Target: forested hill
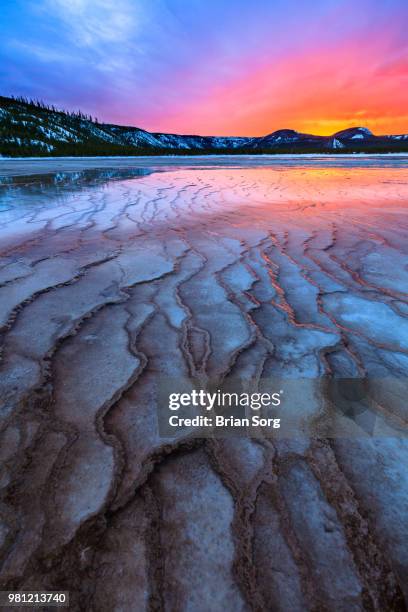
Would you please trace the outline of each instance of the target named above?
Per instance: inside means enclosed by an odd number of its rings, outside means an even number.
[[[361,127],[350,128],[329,136],[319,136],[304,134],[288,129],[279,130],[262,137],[225,137],[152,133],[136,127],[99,123],[97,119],[79,112],[70,112],[62,111],[38,101],[0,96],[0,156],[79,156],[112,155],[193,154],[220,153],[224,154],[241,153],[247,154],[260,153],[299,153],[398,152],[408,152],[408,135],[375,136],[367,128]]]

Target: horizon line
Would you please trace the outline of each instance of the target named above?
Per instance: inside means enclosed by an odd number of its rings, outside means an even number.
[[[226,134],[208,133],[208,134],[189,132],[161,131],[153,129],[149,129],[126,123],[115,123],[107,121],[101,121],[95,116],[88,115],[80,109],[73,110],[58,108],[53,104],[50,104],[41,99],[30,99],[24,95],[17,96],[13,94],[8,96],[0,94],[0,98],[5,98],[13,101],[35,106],[38,104],[45,110],[65,114],[82,114],[88,120],[99,125],[114,126],[125,128],[137,129],[152,134],[166,134],[178,136],[212,137],[229,138],[245,138],[252,139],[265,137],[280,131],[291,131],[300,134],[325,138],[333,137],[340,132],[351,129],[362,129],[369,130],[374,137],[407,135],[408,131],[400,132],[389,132],[385,134],[376,134],[370,129],[363,125],[349,125],[331,133],[324,134],[312,132],[303,132],[290,127],[278,128],[257,136],[255,135]]]

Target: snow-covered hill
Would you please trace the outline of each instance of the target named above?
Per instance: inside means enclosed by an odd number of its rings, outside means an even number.
[[[183,135],[159,133],[152,133],[136,127],[101,124],[95,119],[80,113],[66,113],[40,103],[35,103],[20,99],[0,97],[0,155],[6,156],[47,155],[129,155],[163,153],[217,153],[320,152],[338,150],[344,152],[377,151],[381,152],[396,151],[408,151],[408,135],[375,136],[365,127],[355,127],[340,131],[330,136],[322,136],[300,133],[290,129],[281,129],[262,137],[238,137]]]

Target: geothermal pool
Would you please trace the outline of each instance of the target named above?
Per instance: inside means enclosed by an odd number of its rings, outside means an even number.
[[[70,590],[73,609],[104,610],[336,610],[401,609],[408,597],[408,445],[407,441],[408,307],[408,173],[406,157],[306,158],[215,159],[118,161],[5,161],[0,186],[0,319],[2,346],[0,375],[2,520],[1,581],[7,588]],[[162,379],[220,386],[230,378],[246,382],[273,378],[290,380],[291,399],[282,406],[280,435],[201,437],[188,430],[168,439],[158,429],[158,388]],[[322,381],[333,379],[371,380],[375,393],[363,413],[328,412]],[[285,418],[297,418],[296,427],[285,430]]]

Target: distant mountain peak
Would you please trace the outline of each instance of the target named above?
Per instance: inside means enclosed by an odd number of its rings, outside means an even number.
[[[292,139],[296,139],[299,137],[299,133],[296,131],[292,129],[279,129],[269,134],[262,138],[264,138],[270,140]]]
[[[275,136],[273,135],[282,136],[296,135],[300,132],[296,132],[298,131],[291,129],[286,128],[277,130],[268,135],[271,136]]]
[[[373,133],[369,129],[365,127],[352,127],[335,133],[333,136],[335,138],[344,138],[351,139],[355,138],[362,139],[369,138],[373,137]]]
[[[330,136],[307,134],[291,129],[279,129],[263,137],[238,137],[171,134],[151,132],[135,127],[100,123],[95,119],[80,112],[74,113],[63,112],[39,102],[0,96],[0,156],[89,155],[195,154],[236,153],[313,153],[408,152],[408,134],[375,136],[367,128],[359,126],[342,130]]]

